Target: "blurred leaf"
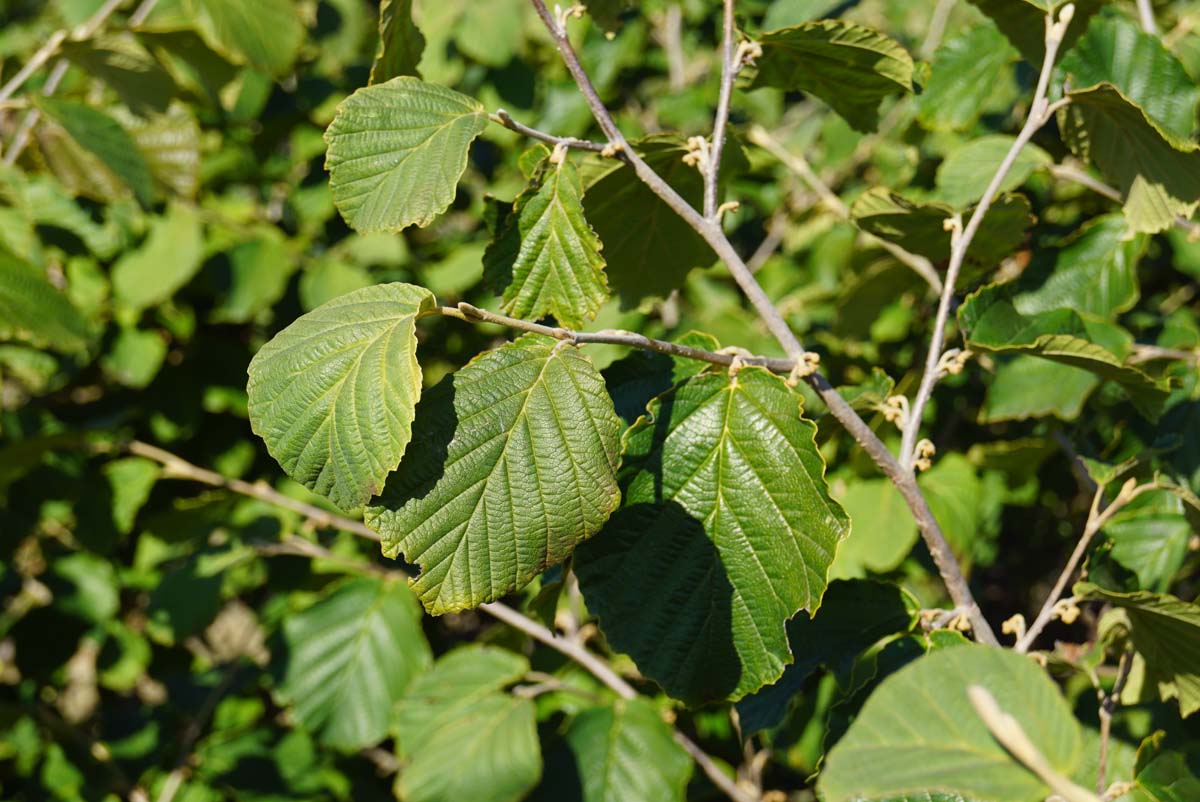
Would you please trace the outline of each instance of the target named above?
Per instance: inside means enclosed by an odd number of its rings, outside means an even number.
[[[385,556],[403,555],[408,562],[422,566],[413,588],[429,613],[438,614],[472,608],[523,587],[543,570],[566,559],[578,544],[598,532],[619,501],[616,474],[621,427],[600,376],[588,358],[575,348],[541,335],[528,335],[480,356],[432,389],[423,399],[413,426],[416,436],[400,468],[366,512],[367,523],[382,535]]]
[[[341,106],[325,137],[329,145],[327,162],[335,203],[349,225],[359,232],[398,231],[414,224],[425,227],[453,201],[457,182],[466,168],[469,145],[487,127],[487,115],[478,101],[441,86],[404,76],[355,91]]]
[[[340,297],[297,319],[257,352],[249,368],[249,413],[251,424],[289,476],[345,509],[359,508],[382,489],[387,475],[395,470],[410,441],[414,410],[421,393],[421,370],[416,358],[415,319],[436,303],[429,291],[405,283],[374,285]]]
[[[1135,779],[1136,787],[1149,798],[1150,802],[1186,802],[1190,800],[1200,798],[1200,779],[1188,764],[1183,754],[1176,752],[1167,752],[1157,756],[1139,771]]]
[[[997,26],[1030,64],[1040,68],[1044,59],[1046,20],[1048,11],[1060,9],[1069,0],[969,0],[972,4],[994,21]],[[1106,0],[1075,0],[1075,13],[1062,42],[1060,52],[1068,52],[1087,27],[1087,22],[1098,9],[1105,4]]]
[[[1183,501],[1168,492],[1154,492],[1141,496],[1115,513],[1102,530],[1113,542],[1112,558],[1137,574],[1140,584],[1147,589],[1165,590],[1174,576],[1180,569],[1188,552],[1188,544],[1193,532],[1192,527],[1184,513]]]
[[[236,63],[247,63],[264,72],[278,76],[290,71],[306,35],[302,14],[294,0],[257,0],[253,3],[245,3],[238,0],[185,0],[193,10],[199,31],[209,46]]]
[[[912,91],[913,63],[910,55],[901,45],[878,31],[840,20],[821,20],[765,33],[757,39],[763,50],[751,88],[767,87],[813,94],[827,103],[858,131],[874,131],[878,124],[878,108],[883,98]]]
[[[212,320],[221,323],[243,323],[251,321],[262,312],[269,309],[283,297],[293,273],[297,267],[298,258],[284,238],[273,228],[262,228],[260,235],[229,250],[226,256],[229,263],[229,288],[212,313]]]
[[[987,387],[986,397],[978,419],[982,424],[1041,417],[1052,415],[1067,422],[1077,419],[1092,392],[1101,384],[1101,378],[1087,369],[1049,361],[1036,356],[1017,355],[1010,358],[999,360]]]
[[[981,645],[970,644],[933,652],[889,676],[870,697],[844,737],[830,750],[817,785],[826,802],[843,802],[863,798],[884,798],[932,789],[990,802],[1027,802],[1047,796],[1051,789],[1016,760],[992,735],[968,698],[967,687],[978,686],[988,691],[1004,712],[1012,716],[1053,771],[1069,776],[1080,757],[1080,729],[1054,682],[1026,656]]]
[[[203,232],[199,214],[193,207],[177,203],[168,204],[163,215],[152,220],[147,238],[137,250],[126,252],[111,269],[114,298],[117,304],[137,312],[166,301],[191,280],[200,267],[203,257]]]
[[[150,168],[130,134],[115,120],[106,114],[82,103],[50,97],[39,97],[37,102],[42,111],[61,126],[81,147],[95,156],[131,190],[140,203],[147,206],[152,200],[153,180]]]
[[[535,726],[536,712],[532,700],[510,696],[501,690],[520,679],[529,669],[528,661],[518,655],[491,647],[474,645],[457,649],[440,658],[433,668],[417,678],[397,707],[398,754],[408,762],[397,781],[398,797],[413,802],[456,802],[469,799],[481,802],[518,802],[536,785],[541,775],[541,754]],[[455,771],[445,771],[448,764],[460,767]]]
[[[982,197],[1015,140],[1011,135],[996,134],[980,137],[951,151],[938,168],[936,181],[939,199],[959,209],[972,206]],[[1020,152],[1001,186],[1001,192],[1011,192],[1021,186],[1035,170],[1048,166],[1052,161],[1050,155],[1036,145],[1027,144]]]
[[[67,353],[76,353],[86,350],[90,339],[86,323],[80,313],[63,292],[54,287],[43,272],[0,248],[0,339],[18,339]]]
[[[565,158],[560,165],[548,164],[539,184],[530,186],[517,199],[512,210],[501,224],[484,258],[485,280],[504,297],[502,307],[507,314],[523,319],[537,320],[550,313],[563,327],[576,328],[594,317],[608,295],[600,240],[584,217],[582,203],[583,187],[576,168]]]
[[[172,194],[187,199],[194,199],[199,191],[201,158],[200,147],[200,129],[195,119],[185,106],[175,103],[165,114],[153,116],[145,120],[129,121],[127,129],[144,157],[154,178]]]
[[[293,710],[301,726],[319,735],[321,742],[349,751],[374,746],[387,736],[393,708],[411,682],[432,663],[432,656],[420,625],[421,612],[405,583],[362,578],[349,581],[312,606],[283,620],[283,639],[286,649],[286,668],[277,693]]]
[[[1200,605],[1185,602],[1171,595],[1139,591],[1124,593],[1107,590],[1085,581],[1074,584],[1073,593],[1079,600],[1104,602],[1123,609],[1128,615],[1133,646],[1145,660],[1148,680],[1151,687],[1156,686],[1162,701],[1177,699],[1181,714],[1186,718],[1200,708]]]
[[[995,26],[985,22],[948,38],[938,49],[933,58],[930,77],[917,100],[918,119],[926,128],[936,131],[966,130],[976,123],[990,99],[992,91],[1018,56]]]
[[[112,88],[130,110],[139,115],[161,114],[166,111],[176,93],[176,87],[173,80],[131,34],[108,34],[82,42],[69,40],[62,45],[62,54],[92,77],[102,80]]]
[[[801,610],[815,611],[824,593],[828,567],[849,523],[844,512],[829,496],[824,479],[824,462],[814,443],[815,426],[800,416],[801,398],[779,378],[760,368],[747,368],[736,374],[703,374],[687,379],[651,403],[650,412],[627,432],[621,478],[623,505],[600,535],[580,548],[574,566],[586,601],[613,648],[631,654],[640,669],[673,696],[691,705],[742,697],[779,678],[791,658],[784,623]]]
[[[1125,217],[1135,231],[1154,233],[1171,227],[1179,215],[1190,216],[1200,203],[1200,146],[1188,139],[1182,139],[1168,132],[1111,84],[1101,83],[1091,88],[1068,92],[1072,104],[1059,112],[1059,124],[1066,142],[1077,156],[1095,165],[1120,191],[1125,199]]]
[[[379,15],[380,48],[371,68],[370,84],[379,84],[399,76],[421,77],[418,67],[425,45],[425,39],[413,20],[413,0],[381,0]]]
[[[884,573],[895,569],[915,545],[918,535],[916,523],[898,490],[886,478],[853,481],[844,495],[837,500],[845,509],[852,523],[850,534],[840,546],[830,570],[830,577],[847,578],[862,576],[865,571]]]
[[[160,332],[127,327],[119,331],[101,362],[106,376],[115,383],[135,389],[145,389],[156,377],[167,354],[168,347]]]

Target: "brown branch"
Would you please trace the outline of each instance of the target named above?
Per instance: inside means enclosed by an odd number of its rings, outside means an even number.
[[[718,201],[719,175],[734,84],[740,69],[740,58],[737,53],[736,33],[734,16],[735,0],[723,0],[723,11],[722,71],[718,102],[708,160],[704,173],[704,198],[703,215],[710,220],[718,219]]]
[[[530,0],[537,14],[549,31],[562,58],[604,134],[645,184],[703,238],[725,264],[744,294],[788,356],[797,362],[804,358],[805,349],[717,223],[704,217],[656,173],[631,149],[591,82],[563,28],[541,0]],[[829,410],[897,487],[913,514],[923,538],[955,605],[964,610],[979,641],[992,645],[999,643],[979,608],[946,539],[921,492],[910,469],[903,468],[876,434],[823,376],[816,372],[806,379],[826,404]]]

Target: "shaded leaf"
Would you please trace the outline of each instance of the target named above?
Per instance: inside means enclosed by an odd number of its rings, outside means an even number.
[[[454,198],[457,182],[466,168],[469,145],[487,126],[487,116],[479,102],[452,90],[411,77],[403,76],[358,90],[339,106],[337,114],[325,135],[329,147],[326,165],[336,206],[351,227],[360,232],[397,231],[414,224],[424,227],[446,209]]]
[[[120,97],[122,102],[134,113],[142,116],[166,112],[177,90],[171,77],[131,34],[109,34],[81,42],[69,40],[62,45],[62,54],[90,75],[107,83]]]
[[[548,567],[566,559],[579,543],[597,533],[619,501],[616,475],[621,427],[598,371],[578,349],[544,336],[531,334],[481,356],[431,390],[421,403],[414,429],[417,435],[402,465],[366,513],[368,524],[382,535],[385,555],[403,557],[423,569],[413,587],[427,610],[437,614],[474,607],[499,598],[523,586]]]
[[[257,352],[249,367],[249,413],[251,424],[289,476],[347,509],[357,508],[382,489],[386,476],[396,468],[410,440],[415,406],[421,391],[421,370],[416,358],[415,320],[435,304],[430,292],[408,284],[394,283],[367,287],[336,299],[297,319]]]
[[[824,477],[824,463],[814,444],[815,426],[800,416],[801,397],[775,376],[760,368],[747,368],[735,375],[707,373],[686,380],[652,402],[649,413],[626,433],[622,477],[625,503],[599,536],[580,549],[574,564],[588,607],[596,613],[611,645],[632,655],[641,670],[673,696],[690,704],[740,698],[777,679],[792,658],[783,624],[801,610],[814,611],[820,603],[834,551],[848,528],[845,513],[829,496]]]
[[[413,20],[413,0],[380,0],[379,25],[380,47],[371,68],[370,84],[378,84],[400,76],[421,77],[418,67],[425,45],[425,39]]]
[[[1040,67],[1044,59],[1045,49],[1045,21],[1047,12],[1061,8],[1069,0],[969,0],[993,21],[1026,60],[1036,67]],[[1059,52],[1067,52],[1086,29],[1088,20],[1107,0],[1075,0],[1075,14],[1064,36]]]
[[[47,97],[37,97],[38,106],[67,132],[75,142],[98,159],[133,192],[134,196],[145,206],[152,202],[153,180],[149,166],[129,133],[113,118],[98,110],[78,102]]]
[[[991,97],[991,93],[1018,55],[993,24],[985,23],[970,28],[947,39],[934,54],[930,76],[917,100],[918,120],[929,130],[965,130],[978,121]]]
[[[752,88],[767,87],[813,94],[827,103],[858,131],[873,131],[877,127],[879,103],[887,96],[912,91],[913,59],[901,45],[878,31],[840,20],[821,20],[763,33],[758,40],[764,54],[758,61]]]
[[[76,353],[86,350],[90,338],[86,321],[66,295],[51,284],[44,272],[0,248],[0,339],[17,339],[66,353]]]
[[[170,204],[162,216],[153,219],[147,237],[137,249],[125,253],[112,268],[112,280],[114,299],[118,305],[136,311],[157,305],[167,300],[191,280],[202,263],[204,242],[200,214],[193,207],[182,204]]]

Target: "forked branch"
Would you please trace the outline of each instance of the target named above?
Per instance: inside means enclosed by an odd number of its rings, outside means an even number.
[[[610,144],[648,187],[704,239],[724,263],[748,300],[788,356],[795,361],[804,359],[805,349],[724,233],[718,221],[707,218],[694,208],[632,150],[598,94],[567,35],[543,0],[529,0],[549,32],[564,62]],[[908,505],[954,604],[965,612],[979,641],[993,646],[999,643],[978,606],[947,541],[920,490],[910,469],[902,466],[874,432],[821,374],[813,373],[805,379],[821,397],[830,411],[896,486]]]

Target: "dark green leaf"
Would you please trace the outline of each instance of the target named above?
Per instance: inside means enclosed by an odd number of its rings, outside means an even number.
[[[85,320],[66,295],[51,284],[44,272],[0,248],[0,339],[20,339],[67,353],[76,353],[86,349],[90,338]]]
[[[116,120],[104,113],[84,104],[73,101],[41,96],[37,101],[40,108],[66,131],[77,144],[97,158],[132,191],[139,202],[147,205],[152,201],[153,179],[149,166],[131,136]]]
[[[381,0],[379,18],[380,48],[371,69],[370,84],[383,83],[393,78],[406,75],[421,78],[418,67],[425,45],[425,39],[413,20],[413,0]]]

